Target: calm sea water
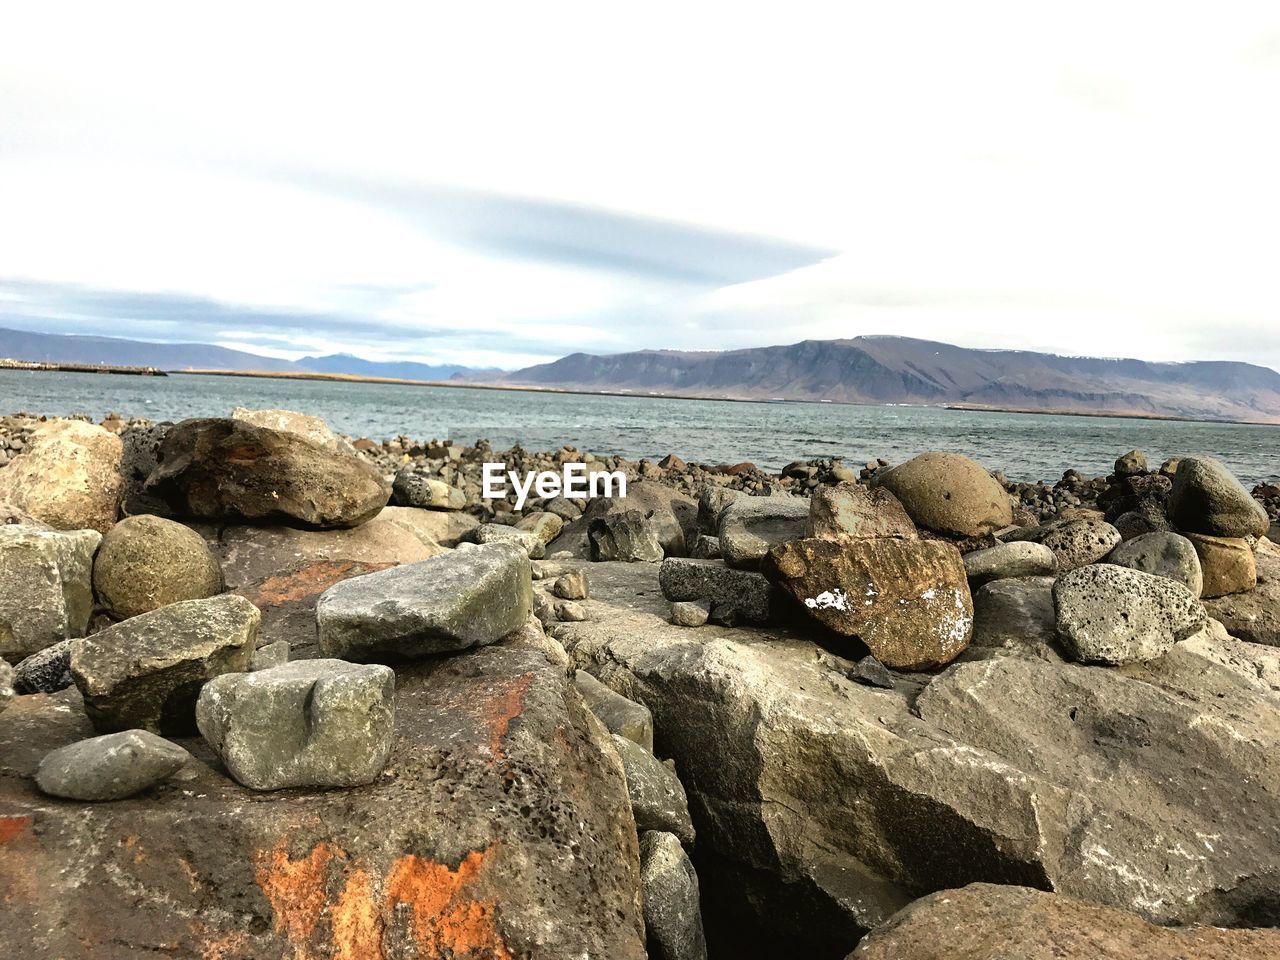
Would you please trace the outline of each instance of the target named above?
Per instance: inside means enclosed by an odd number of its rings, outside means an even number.
[[[1054,480],[1072,466],[1090,475],[1109,473],[1115,457],[1137,446],[1157,463],[1169,456],[1207,452],[1223,458],[1245,482],[1275,481],[1280,475],[1280,427],[960,411],[924,407],[862,406],[815,403],[744,403],[578,395],[376,384],[183,375],[163,378],[0,370],[0,414],[23,410],[52,415],[83,413],[100,420],[108,411],[163,420],[225,415],[235,406],[294,409],[322,416],[339,432],[381,440],[403,433],[416,439],[452,438],[469,443],[484,437],[501,450],[518,442],[530,450],[549,450],[567,443],[595,453],[657,458],[673,452],[686,459],[713,462],[750,461],[775,471],[793,459],[840,456],[853,465],[879,456],[895,463],[932,448],[962,452],[1019,480]]]

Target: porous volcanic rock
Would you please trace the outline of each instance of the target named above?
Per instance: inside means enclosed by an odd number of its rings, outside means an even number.
[[[218,593],[224,588],[221,568],[203,538],[192,529],[174,521],[154,516],[140,515],[120,520],[103,539],[93,564],[93,582],[98,598],[111,614],[119,618],[128,618],[178,601],[207,598]]]
[[[1123,541],[1120,532],[1110,524],[1100,519],[1065,519],[1041,526],[1016,529],[1005,536],[1005,542],[1029,542],[1042,544],[1050,548],[1057,559],[1057,569],[1059,573],[1065,573],[1098,561],[1105,557]]]
[[[732,569],[719,560],[697,560],[690,558],[667,558],[660,566],[659,581],[663,595],[672,602],[705,601],[710,604],[710,616],[719,622],[729,625],[740,623],[763,623],[770,619],[778,600],[776,588],[760,572]]]
[[[843,537],[862,539],[885,537],[917,539],[918,533],[913,522],[902,505],[890,491],[882,487],[870,488],[855,482],[842,482],[837,484],[817,487],[811,496],[809,514],[804,535],[811,538],[836,539]]]
[[[1269,521],[1265,510],[1221,461],[1210,457],[1184,457],[1180,461],[1173,481],[1168,503],[1168,516],[1179,530],[1225,537],[1261,537],[1266,535]]]
[[[87,629],[93,608],[92,574],[94,555],[102,538],[96,530],[56,531],[20,524],[0,526],[0,657],[16,661],[67,638],[83,636]]]
[[[877,474],[877,480],[896,496],[916,524],[937,532],[964,537],[978,536],[1009,526],[1012,522],[1012,506],[1005,490],[980,464],[960,454],[941,452],[929,452],[918,456],[890,470]]]
[[[411,465],[398,472],[394,478],[393,491],[398,505],[409,507],[442,510],[463,510],[466,506],[466,495],[464,491],[442,481],[424,474],[418,469]]]
[[[1158,576],[1163,576],[1183,584],[1197,597],[1203,595],[1204,580],[1200,560],[1192,543],[1188,538],[1169,531],[1153,531],[1124,541],[1106,556],[1105,562],[1115,564]]]
[[[34,431],[26,450],[0,471],[0,500],[59,530],[92,529],[105,534],[117,520],[124,484],[121,468],[123,445],[119,437],[100,427],[77,420],[57,420],[42,424]]]

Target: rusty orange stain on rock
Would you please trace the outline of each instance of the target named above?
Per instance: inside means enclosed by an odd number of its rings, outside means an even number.
[[[523,713],[525,697],[532,680],[533,674],[527,673],[521,676],[501,683],[499,690],[490,698],[484,701],[484,719],[490,730],[489,745],[491,757],[496,761],[503,756],[502,741],[508,731],[511,721]]]
[[[374,895],[372,880],[364,869],[356,869],[350,875],[331,912],[331,922],[336,960],[373,960],[384,957],[381,944],[383,924]]]
[[[412,934],[428,958],[474,957],[495,960],[513,960],[497,929],[494,902],[469,898],[462,889],[476,875],[493,846],[483,851],[473,851],[463,859],[456,870],[425,858],[409,855],[396,860],[387,878],[386,895],[388,904],[392,909],[399,904],[408,904],[412,911]]]
[[[258,607],[270,607],[306,599],[317,595],[337,583],[354,576],[377,571],[395,565],[388,563],[369,563],[345,560],[320,560],[288,573],[269,577],[241,593]]]
[[[256,880],[273,908],[275,929],[296,945],[310,940],[327,903],[326,882],[328,865],[335,855],[342,855],[342,851],[324,842],[316,844],[307,856],[292,861],[282,842],[273,849],[256,855]]]
[[[33,823],[33,817],[29,815],[2,815],[0,819],[0,844],[7,844],[24,832]]]

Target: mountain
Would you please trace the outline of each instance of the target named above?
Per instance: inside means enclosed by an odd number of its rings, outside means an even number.
[[[981,350],[891,335],[865,337],[716,352],[644,351],[604,356],[576,353],[556,361],[519,370],[501,377],[501,384],[739,399],[827,400],[837,402],[923,404],[1012,410],[1176,417],[1280,423],[1280,372],[1243,362],[1153,363],[1139,360],[1069,357],[1026,351]]]
[[[458,374],[474,374],[491,372],[454,364],[433,365],[407,361],[395,361],[381,362],[368,360],[346,353],[316,357],[308,356],[297,361],[297,367],[315,372],[348,374],[369,377],[381,377],[398,379],[439,381],[449,379]]]

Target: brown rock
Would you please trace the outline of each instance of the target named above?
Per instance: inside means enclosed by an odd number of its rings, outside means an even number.
[[[1205,605],[1210,615],[1221,622],[1231,636],[1252,643],[1280,647],[1280,546],[1265,538],[1258,542],[1255,557],[1257,572],[1257,586],[1253,591],[1206,600]]]
[[[0,500],[59,530],[93,529],[105,534],[117,520],[123,487],[121,468],[123,445],[119,437],[101,427],[80,421],[63,420],[44,423],[33,432],[27,449],[0,472]]]
[[[123,519],[103,539],[94,562],[93,577],[94,589],[101,603],[117,618],[128,618],[176,602],[213,596],[222,590],[223,580],[219,564],[202,537],[192,529],[174,521],[149,515],[140,515]]]
[[[1009,497],[1003,488],[980,464],[957,453],[930,452],[918,456],[878,476],[879,482],[897,497],[916,524],[943,533],[968,537],[976,536],[1009,526],[1012,522],[1012,508]]]
[[[1202,598],[1214,598],[1254,590],[1258,583],[1257,568],[1254,553],[1248,542],[1242,538],[1212,536],[1185,531],[1183,535],[1190,540],[1199,558],[1203,577]]]
[[[871,489],[854,482],[843,482],[832,486],[823,486],[816,489],[811,497],[806,536],[823,539],[871,539],[885,537],[905,539],[917,539],[918,535],[914,524],[902,505],[892,493],[883,488]]]

